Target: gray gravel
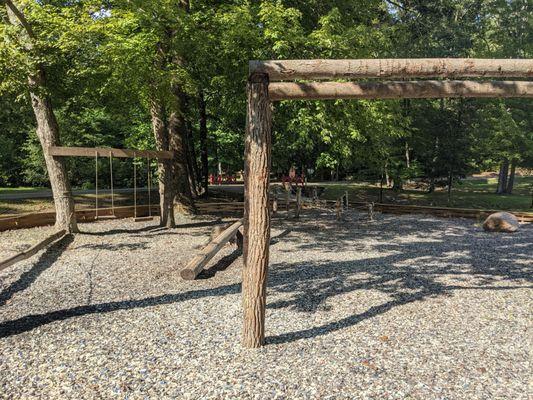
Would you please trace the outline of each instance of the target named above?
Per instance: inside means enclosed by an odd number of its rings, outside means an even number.
[[[36,256],[0,273],[0,398],[58,398],[303,399],[528,399],[532,340],[531,319],[532,302],[533,225],[522,225],[520,231],[511,235],[485,233],[472,220],[447,220],[424,216],[394,216],[378,214],[376,223],[366,222],[363,214],[349,213],[343,223],[334,221],[333,212],[305,212],[300,222],[279,219],[274,222],[267,316],[267,346],[260,350],[245,350],[240,347],[241,312],[240,291],[241,260],[231,246],[226,247],[199,281],[184,282],[178,272],[206,241],[215,219],[182,217],[179,228],[164,231],[153,226],[156,221],[138,224],[127,219],[80,226],[86,233],[64,240]],[[0,233],[0,259],[31,245],[51,231],[51,227]]]

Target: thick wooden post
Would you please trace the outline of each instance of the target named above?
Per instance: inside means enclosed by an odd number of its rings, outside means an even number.
[[[264,323],[265,317],[267,276],[269,258],[270,226],[269,199],[269,182],[271,158],[271,104],[268,92],[269,77],[264,74],[255,74],[250,77],[247,90],[248,95],[247,128],[245,158],[245,185],[244,256],[243,279],[242,289],[243,293],[243,310],[244,318],[242,343],[244,347],[254,348],[264,345],[265,331]]]

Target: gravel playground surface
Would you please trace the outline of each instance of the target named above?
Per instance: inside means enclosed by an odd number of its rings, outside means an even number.
[[[0,273],[0,398],[64,398],[287,399],[528,399],[532,343],[531,315],[532,305],[533,225],[522,225],[520,231],[512,235],[484,233],[472,220],[448,220],[418,215],[398,216],[377,214],[377,222],[367,222],[363,214],[348,213],[344,222],[336,222],[332,212],[306,211],[300,221],[277,219],[273,225],[267,308],[267,346],[257,351],[240,348],[241,315],[240,276],[243,262],[232,246],[226,246],[197,281],[182,282],[178,272],[208,240],[215,218],[180,218],[178,228],[170,230],[154,227],[155,221],[141,224],[124,219],[80,226],[85,233],[64,239],[32,258]],[[35,243],[51,231],[51,227],[0,233],[0,259]]]

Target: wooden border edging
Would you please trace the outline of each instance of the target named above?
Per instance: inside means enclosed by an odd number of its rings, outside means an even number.
[[[208,262],[220,251],[223,246],[233,238],[237,234],[239,229],[243,226],[243,219],[241,219],[229,227],[206,246],[202,250],[199,254],[194,257],[180,273],[180,276],[185,280],[194,280],[203,269]]]
[[[380,203],[374,203],[374,210],[384,213],[399,214],[416,214],[414,213],[434,215],[438,217],[457,218],[466,218],[475,219],[499,212],[508,212],[516,216],[519,222],[528,223],[533,223],[533,213],[514,211],[479,209],[457,208],[443,207],[427,206],[407,205]],[[359,206],[367,205],[369,203],[363,202],[352,202],[351,204]]]
[[[47,149],[50,155],[58,157],[94,157],[97,155],[100,157],[129,158],[139,157],[140,158],[147,158],[163,160],[164,159],[169,160],[174,158],[174,151],[137,150],[131,149],[103,148],[71,147],[52,146]]]
[[[297,80],[351,79],[372,78],[427,78],[431,77],[450,78],[479,77],[495,78],[500,77],[507,77],[526,78],[533,77],[533,59],[486,59],[464,58],[426,58],[422,59],[360,59],[328,60],[270,60],[264,61],[254,60],[249,63],[249,75],[264,74],[268,75],[270,81]]]
[[[52,225],[55,223],[55,212],[43,212],[39,213],[31,213],[12,216],[0,217],[0,232],[9,230],[31,228]],[[134,216],[134,206],[124,206],[122,207],[108,208],[98,209],[98,217],[114,216],[117,218],[129,218]],[[75,211],[78,222],[91,222],[96,221],[96,216],[95,209],[84,209]],[[137,213],[139,217],[148,216],[149,214],[147,205],[137,206]],[[152,205],[152,215],[159,213],[159,205]]]
[[[486,82],[451,80],[444,81],[394,81],[372,82],[275,82],[269,84],[269,95],[271,101],[291,100],[320,100],[343,99],[391,99],[410,98],[414,99],[447,98],[533,98],[533,82],[525,81],[492,81]]]
[[[16,255],[2,261],[0,261],[0,271],[18,262],[26,259],[31,257],[50,244],[60,239],[66,235],[66,230],[61,230],[49,236],[37,244],[33,246],[27,250],[23,251]]]

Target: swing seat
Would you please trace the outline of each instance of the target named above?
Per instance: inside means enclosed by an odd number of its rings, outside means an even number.
[[[148,217],[138,217],[134,218],[134,222],[140,222],[151,221],[155,218],[151,216],[146,216]]]
[[[95,217],[95,220],[104,220],[117,219],[116,215],[106,215],[100,216],[100,215],[97,217]]]

